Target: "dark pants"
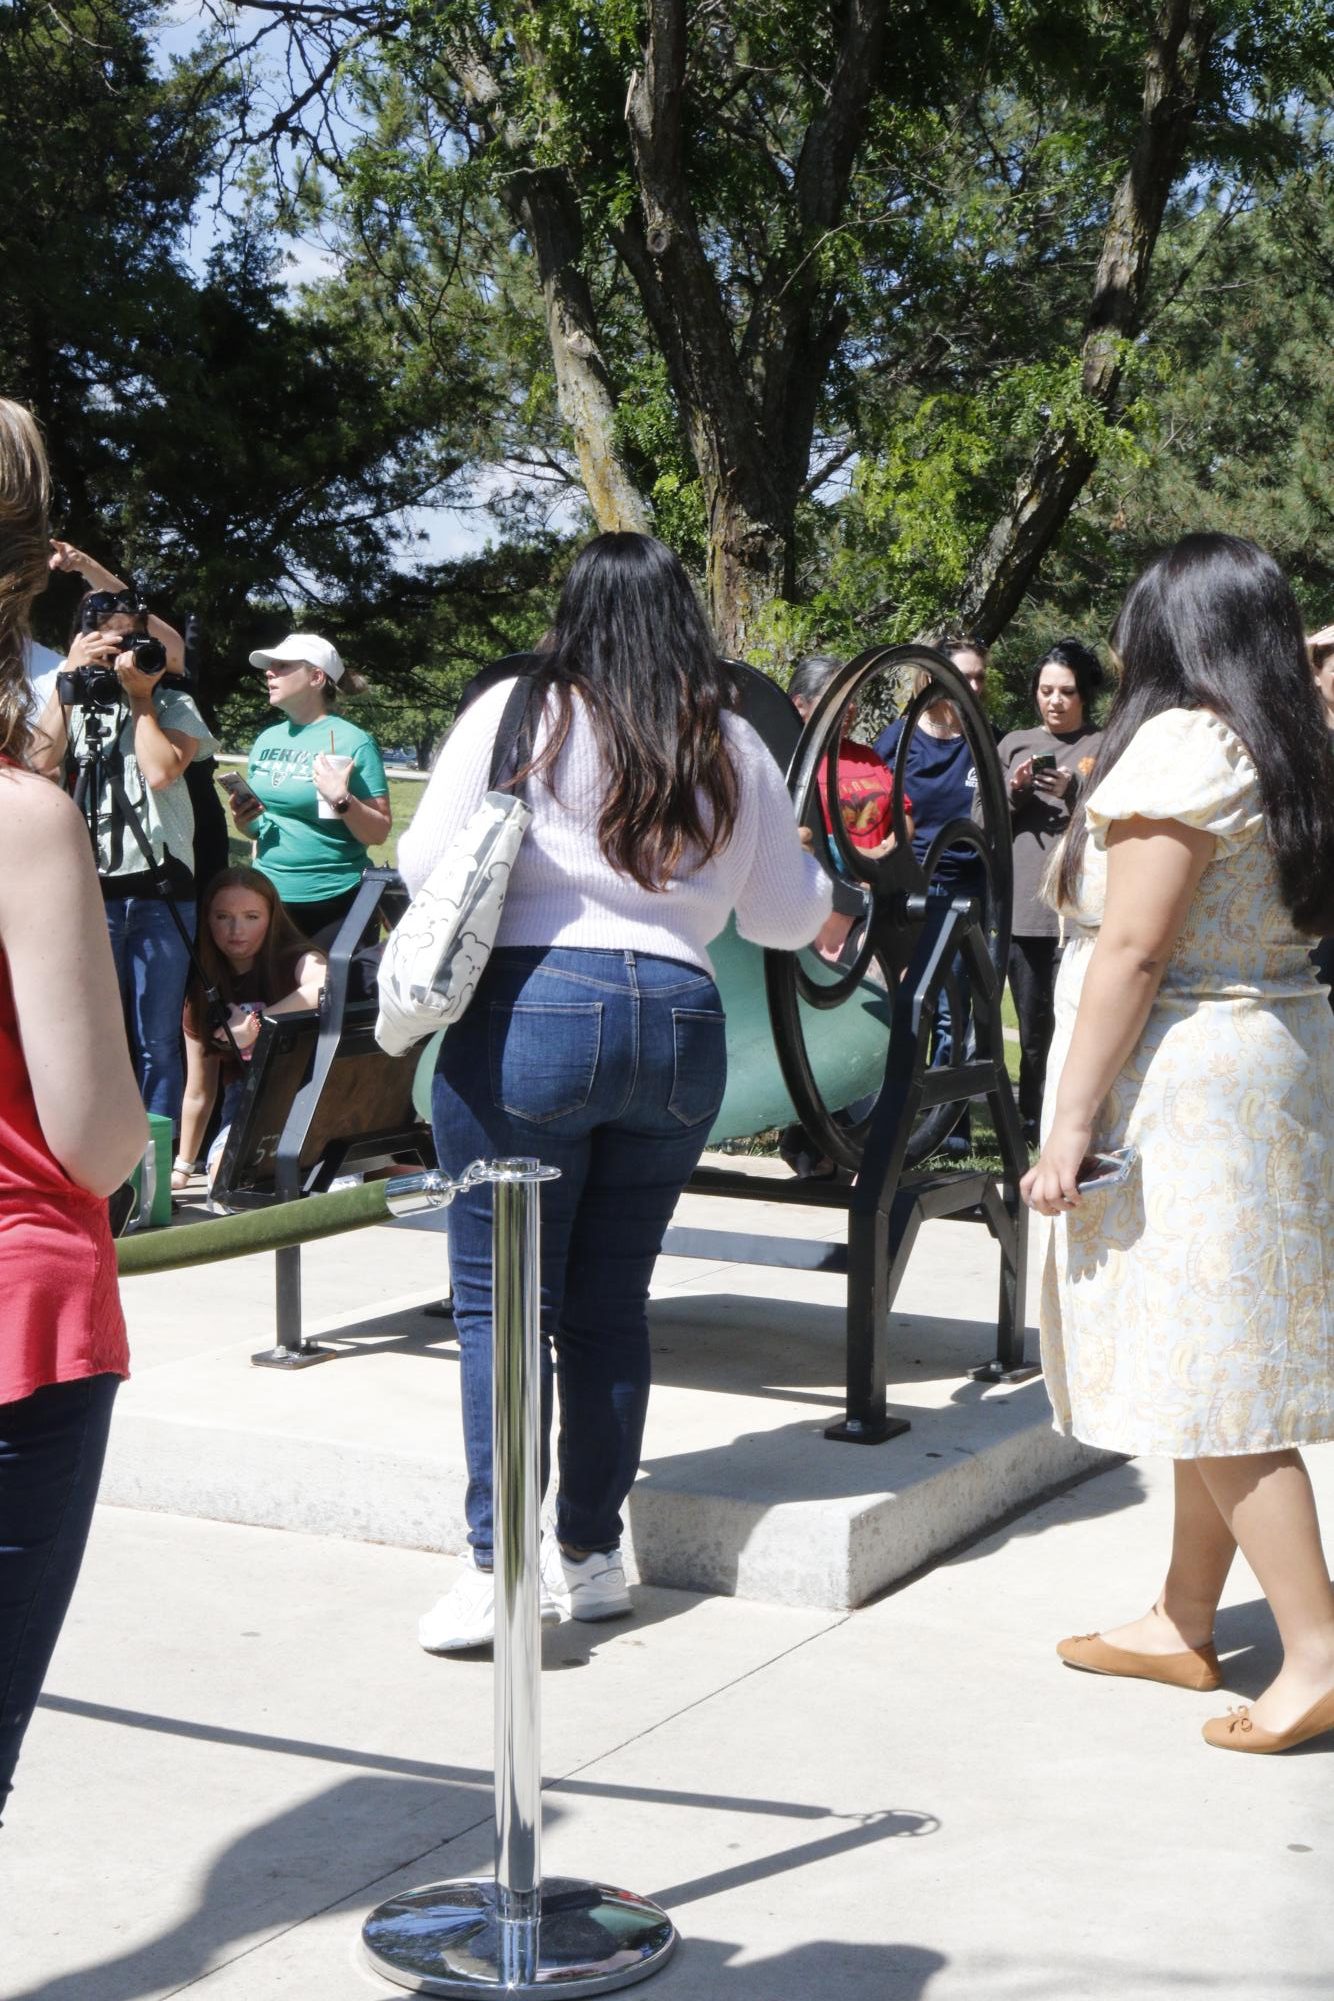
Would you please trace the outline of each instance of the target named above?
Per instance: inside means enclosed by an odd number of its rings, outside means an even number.
[[[358,893],[359,884],[352,888],[335,896],[311,902],[284,902],[285,910],[304,938],[326,952],[337,934]]]
[[[1053,993],[1060,946],[1057,937],[1012,937],[1008,966],[1009,979],[1019,1025],[1021,1056],[1018,1104],[1027,1137],[1035,1137],[1040,1123],[1048,1053],[1054,1026]]]
[[[104,906],[139,1088],[147,1111],[167,1117],[179,1129],[184,1079],[182,1048],[182,1010],[190,968],[188,940],[195,935],[196,904],[192,899],[174,901],[184,929],[184,938],[165,902],[155,895],[107,899]]]
[[[0,1807],[8,1795],[23,1736],[31,1719],[80,1569],[101,1474],[118,1377],[106,1374],[43,1387],[22,1400],[0,1406]]]
[[[724,1019],[716,987],[701,970],[676,961],[636,953],[553,947],[496,951],[467,1013],[444,1035],[433,1091],[433,1123],[440,1167],[453,1176],[472,1160],[532,1155],[561,1173],[540,1189],[544,1442],[551,1423],[551,1344],[561,1408],[556,1532],[563,1545],[578,1550],[608,1549],[620,1542],[622,1506],[638,1470],[650,1381],[647,1299],[652,1272],[676,1203],[698,1161],[722,1100],[726,1068]],[[450,1269],[461,1361],[469,1539],[480,1568],[492,1561],[492,1189],[482,1185],[456,1199],[449,1210]]]
[[[959,1019],[951,1013],[948,989],[942,986],[936,998],[929,1060],[931,1067],[961,1065],[972,1061],[976,1054],[976,1027],[972,1010],[971,980],[965,955],[961,952],[954,957],[950,971],[956,988],[959,1007]],[[983,906],[986,893],[985,880],[966,874],[936,885],[942,894],[971,897]],[[966,1105],[945,1146],[946,1153],[961,1155],[971,1152],[971,1105]]]

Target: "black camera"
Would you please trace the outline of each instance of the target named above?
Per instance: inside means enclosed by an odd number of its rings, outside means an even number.
[[[57,677],[58,700],[66,707],[112,706],[124,700],[124,691],[112,665],[99,663],[63,670]],[[80,621],[80,632],[100,631],[112,616],[143,618],[148,610],[147,600],[132,586],[121,592],[90,592],[84,601]],[[146,675],[160,675],[168,662],[164,644],[144,631],[115,636],[119,639],[118,653],[131,652],[136,669]],[[180,677],[171,676],[170,683],[180,686]]]

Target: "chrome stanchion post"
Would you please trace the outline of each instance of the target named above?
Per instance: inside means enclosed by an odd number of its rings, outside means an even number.
[[[394,1214],[448,1203],[456,1193],[483,1180],[493,1183],[493,1491],[495,1514],[495,1878],[457,1879],[405,1893],[378,1906],[363,1925],[363,1943],[374,1970],[402,1987],[431,1994],[587,1995],[608,1992],[644,1979],[665,1964],[678,1942],[674,1926],[663,1910],[642,1897],[594,1881],[541,1877],[540,1610],[540,1280],[538,1184],[559,1171],[524,1159],[474,1164],[455,1183],[436,1173],[390,1182],[386,1199]]]
[[[504,1950],[503,1985],[522,1988],[536,1981],[540,1906],[541,1723],[540,1718],[540,1410],[539,1305],[540,1290],[538,1184],[522,1172],[536,1163],[500,1162],[493,1190],[493,1322],[494,1326],[493,1469],[495,1620],[495,1840],[497,1901]]]

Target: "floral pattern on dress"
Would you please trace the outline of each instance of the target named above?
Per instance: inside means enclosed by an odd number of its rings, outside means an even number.
[[[1334,1439],[1334,1018],[1308,958],[1312,941],[1295,930],[1280,897],[1252,762],[1237,736],[1208,711],[1170,710],[1145,723],[1085,804],[1089,833],[1076,903],[1064,912],[1068,941],[1057,982],[1044,1131],[1050,1117],[1106,895],[1106,829],[1129,817],[1172,819],[1214,834],[1219,844],[1201,879],[1141,1037],[1104,1102],[1095,1143],[1102,1149],[1134,1144],[1141,1158],[1127,1186],[1086,1199],[1079,1212],[1039,1222],[1041,1350],[1057,1428],[1093,1445],[1135,1455],[1230,1456]]]

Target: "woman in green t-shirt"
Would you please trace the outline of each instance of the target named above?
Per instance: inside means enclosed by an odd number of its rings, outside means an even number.
[[[252,745],[248,763],[249,799],[244,793],[232,802],[236,828],[256,840],[256,866],[273,883],[298,928],[314,944],[327,948],[353,901],[371,848],[385,842],[390,831],[391,808],[381,754],[372,736],[334,712],[339,692],[360,692],[366,684],[347,670],[333,644],[312,634],[295,633],[271,649],[252,652],[249,664],[265,674],[270,705],[282,714]]]

